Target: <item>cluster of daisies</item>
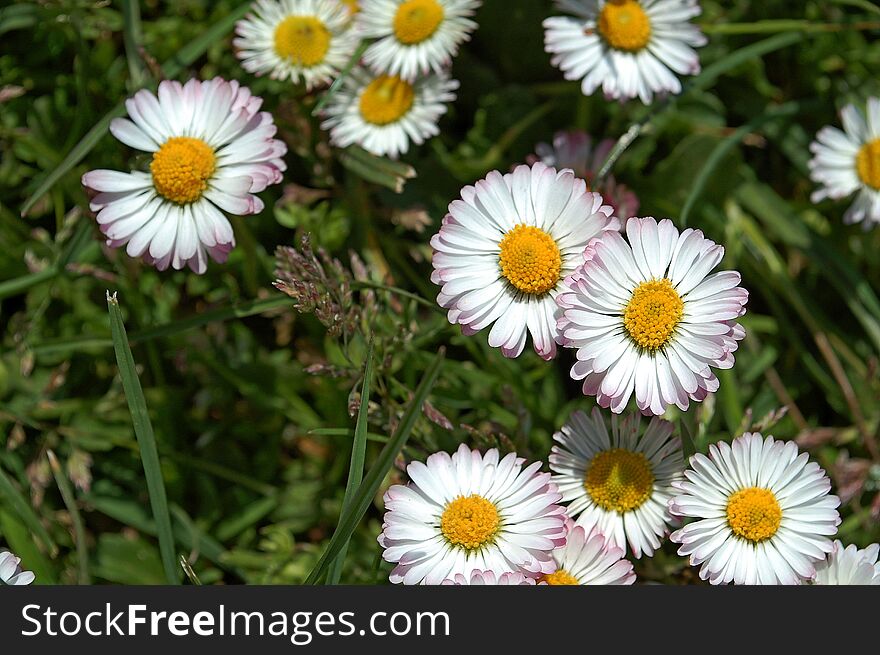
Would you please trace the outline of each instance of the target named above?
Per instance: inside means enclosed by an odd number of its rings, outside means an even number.
[[[829,494],[831,484],[824,471],[793,444],[752,432],[710,447],[708,455],[693,455],[686,468],[680,442],[669,422],[654,416],[646,426],[639,413],[607,419],[597,407],[590,416],[577,411],[556,436],[549,463],[552,473],[542,473],[540,461],[528,465],[514,453],[501,457],[495,448],[482,454],[463,445],[452,455],[440,452],[408,466],[409,485],[393,485],[384,496],[386,511],[380,541],[386,561],[396,564],[390,576],[392,583],[442,585],[628,585],[637,580],[628,557],[651,556],[668,536],[699,570],[699,576],[713,584],[801,584],[880,585],[877,543],[863,550],[831,540],[839,525],[838,498]]]
[[[329,130],[332,144],[342,147],[357,145],[376,155],[395,158],[407,152],[411,143],[420,144],[438,133],[438,120],[447,112],[447,104],[455,100],[458,83],[448,75],[453,56],[478,25],[471,19],[481,0],[367,0],[343,2],[339,0],[258,0],[251,15],[238,23],[234,43],[244,68],[251,73],[304,83],[308,89],[335,81],[350,64],[354,67],[341,78],[341,87],[332,93],[326,105],[322,127]]]

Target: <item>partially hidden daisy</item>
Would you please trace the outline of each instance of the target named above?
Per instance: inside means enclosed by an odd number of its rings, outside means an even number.
[[[129,256],[141,257],[161,270],[189,266],[195,273],[205,273],[208,257],[223,263],[236,242],[225,212],[236,215],[258,214],[265,205],[255,194],[280,181],[286,166],[282,158],[288,149],[282,141],[273,138],[277,130],[269,113],[259,111],[262,100],[236,82],[218,78],[205,82],[190,80],[184,86],[175,81],[161,81],[157,95],[143,89],[125,102],[130,118],[115,118],[109,127],[112,134],[128,146],[152,154],[148,172],[97,170],[84,174],[82,184],[96,193],[89,202],[110,248],[126,245]]]
[[[416,461],[406,467],[411,483],[391,486],[384,496],[386,511],[379,543],[384,548],[383,559],[397,564],[390,576],[391,583],[418,584],[439,584],[460,574],[469,579],[474,571],[491,571],[495,576],[518,571],[535,578],[556,569],[550,552],[565,541],[565,516],[563,508],[557,504],[561,497],[549,474],[540,472],[540,461],[524,467],[524,460],[511,453],[500,459],[498,449],[491,449],[484,456],[461,445],[455,454],[435,453],[424,463]]]
[[[756,433],[747,433],[729,443],[710,444],[709,455],[697,454],[690,458],[690,468],[685,471],[685,480],[675,483],[678,493],[669,503],[673,515],[697,519],[671,534],[671,540],[681,545],[678,554],[689,557],[691,565],[700,566],[699,576],[715,584],[795,584],[815,577],[817,563],[833,550],[829,536],[834,535],[840,522],[838,496],[830,495],[831,483],[825,472],[792,442],[784,442]]]
[[[461,191],[461,199],[452,202],[439,232],[430,240],[434,251],[432,281],[441,286],[437,302],[448,311],[449,322],[462,325],[463,333],[470,335],[494,324],[487,337],[491,347],[500,347],[506,357],[517,357],[522,353],[529,333],[537,353],[545,359],[554,358],[558,339],[556,295],[563,289],[563,282],[583,261],[584,248],[594,237],[618,228],[619,223],[598,193],[589,192],[584,181],[575,177],[571,170],[560,171],[538,162],[531,167],[523,165],[504,175],[496,171]]]
[[[21,569],[21,560],[12,553],[4,550],[0,552],[0,586],[19,586],[30,585],[35,579],[34,573]]]
[[[569,520],[567,524],[568,531],[566,544],[554,550],[553,555],[557,568],[554,572],[543,575],[539,584],[554,585],[632,585],[636,578],[632,563],[625,559],[625,551],[613,545],[596,529],[588,531]]]
[[[859,549],[854,545],[844,546],[841,541],[835,540],[831,551],[824,560],[816,564],[816,575],[812,583],[818,585],[868,585],[875,586],[880,585],[880,562],[878,562],[878,553],[880,553],[880,544],[872,544],[864,549]]]
[[[611,173],[601,180],[595,179],[615,144],[614,139],[604,139],[595,144],[590,135],[582,131],[563,132],[555,133],[552,143],[539,143],[536,147],[534,155],[526,159],[529,164],[539,161],[549,166],[559,169],[571,168],[576,176],[584,179],[589,189],[601,193],[606,203],[612,207],[613,214],[623,221],[636,215],[640,205],[638,196],[626,186],[617,182]]]
[[[411,143],[420,144],[439,133],[438,121],[447,112],[447,104],[455,100],[458,81],[449,78],[446,73],[424,77],[412,83],[394,75],[373,75],[366,68],[355,68],[345,79],[342,87],[332,97],[324,111],[327,117],[321,128],[330,130],[331,142],[338,147],[357,145],[378,156],[388,156],[395,158],[407,152]]]
[[[484,571],[476,570],[471,573],[469,577],[457,572],[454,577],[443,581],[441,584],[445,586],[494,586],[498,585],[503,586],[534,586],[536,583],[534,578],[528,577],[520,572],[507,572],[497,576],[493,571]]]
[[[847,105],[841,112],[843,131],[835,127],[827,126],[820,130],[810,148],[814,156],[809,163],[812,179],[822,186],[812,194],[812,202],[819,202],[826,198],[842,199],[855,194],[855,199],[844,215],[844,222],[849,224],[862,223],[866,230],[880,223],[880,98],[872,97],[867,101],[867,117],[855,105]]]
[[[668,501],[674,493],[673,483],[681,478],[684,465],[680,439],[672,436],[672,423],[655,417],[644,429],[638,412],[622,418],[612,415],[609,429],[601,410],[595,408],[590,417],[578,410],[555,436],[549,460],[553,478],[567,504],[566,510],[588,534],[596,530],[605,536],[609,545],[626,551],[627,543],[634,556],[652,555],[667,534],[671,518],[667,509]]]
[[[447,68],[456,54],[461,43],[469,39],[477,24],[470,18],[481,4],[481,0],[361,0],[359,12],[356,21],[356,29],[363,38],[377,40],[369,46],[364,55],[365,62],[375,73],[398,76],[411,81],[431,71],[438,74]]]
[[[258,75],[267,74],[273,79],[290,80],[294,83],[304,82],[307,89],[331,82],[350,60],[359,43],[359,39],[351,28],[351,9],[339,0],[257,0],[250,14],[236,24],[233,44],[245,70]]]
[[[721,262],[725,248],[705,238],[700,230],[687,229],[680,233],[669,219],[658,221],[650,218],[631,218],[626,225],[627,242],[620,233],[610,232],[592,242],[584,255],[587,261],[565,281],[565,290],[556,299],[563,311],[558,324],[565,345],[577,349],[577,361],[571,369],[572,378],[583,381],[583,392],[616,413],[622,412],[633,393],[639,410],[659,416],[672,404],[686,411],[691,400],[701,401],[720,384],[710,367],[725,369],[733,367],[734,353],[745,334],[737,319],[744,314],[749,293],[738,285],[742,277],[736,271],[709,272]]]
[[[702,12],[697,0],[556,0],[557,9],[574,15],[547,18],[544,22],[546,51],[552,55],[552,64],[560,68],[567,80],[581,80],[582,92],[589,97],[600,87],[607,98],[623,100],[638,97],[647,105],[655,94],[680,94],[682,87],[677,75],[694,75],[700,71],[699,57],[694,48],[705,45],[706,39],[698,27],[688,21]]]

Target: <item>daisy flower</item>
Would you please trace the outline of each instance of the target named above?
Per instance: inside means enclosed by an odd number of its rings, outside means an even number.
[[[553,439],[557,442],[552,448],[549,460],[553,478],[559,489],[568,514],[589,534],[597,530],[606,537],[609,545],[624,550],[628,547],[635,556],[652,555],[668,532],[668,526],[671,521],[667,508],[668,501],[674,493],[672,483],[681,478],[684,465],[680,439],[672,436],[672,424],[655,416],[643,431],[640,414],[630,414],[622,420],[612,414],[610,432],[601,411],[595,407],[591,417],[580,411],[575,412]]]
[[[541,142],[536,146],[535,154],[527,158],[528,163],[540,161],[546,165],[559,169],[571,168],[576,176],[585,180],[589,189],[599,192],[612,208],[613,214],[623,220],[636,215],[640,205],[638,197],[625,185],[617,183],[613,175],[608,175],[600,182],[596,183],[596,176],[616,143],[613,139],[604,139],[595,145],[590,135],[582,131],[556,132],[551,144]]]
[[[880,223],[880,98],[871,97],[867,104],[867,117],[853,105],[846,106],[841,113],[844,130],[829,126],[822,128],[810,148],[815,157],[809,162],[812,179],[822,186],[812,194],[812,202],[819,202],[825,198],[840,199],[856,194],[854,201],[844,214],[844,220],[847,224],[862,223],[866,230]]]
[[[536,584],[534,579],[526,576],[520,572],[507,572],[497,576],[493,571],[487,571],[473,570],[469,578],[458,572],[454,577],[443,581],[441,584],[445,586],[459,586],[463,585],[480,586],[493,586],[498,585],[509,586],[520,585],[533,586]]]
[[[654,94],[681,93],[682,85],[677,75],[694,75],[700,71],[699,57],[694,49],[708,42],[697,26],[687,22],[702,12],[697,0],[555,0],[558,9],[575,15],[549,18],[545,20],[545,50],[552,55],[552,64],[561,69],[568,80],[581,80],[582,93],[588,96],[601,86],[606,98],[623,100],[638,97],[647,105],[651,102]]]
[[[545,359],[554,358],[559,334],[556,327],[558,310],[555,299],[563,287],[563,280],[582,263],[585,246],[595,237],[607,230],[617,230],[619,223],[598,193],[588,192],[584,181],[576,178],[571,170],[558,171],[537,162],[531,167],[523,165],[504,175],[496,171],[477,183],[462,190],[461,199],[452,202],[439,233],[430,241],[434,251],[432,281],[442,287],[437,302],[448,311],[449,322],[462,325],[463,333],[471,335],[495,323],[488,335],[489,346],[500,347],[506,357],[520,356],[530,333],[536,352]]]
[[[680,493],[670,500],[670,509],[673,515],[698,519],[671,534],[672,541],[681,544],[678,554],[690,557],[690,565],[701,566],[699,575],[713,584],[795,584],[816,576],[816,563],[833,550],[829,537],[836,533],[840,520],[837,508],[840,502],[837,496],[829,495],[831,483],[823,470],[791,442],[784,442],[756,433],[747,433],[729,443],[710,444],[709,455],[697,454],[692,457],[684,480],[674,484]]]
[[[0,551],[0,586],[18,586],[29,585],[34,581],[35,577],[34,573],[27,571],[23,571],[20,565],[21,560],[9,551]]]
[[[865,549],[860,550],[854,545],[844,546],[840,540],[834,540],[832,552],[825,559],[816,565],[816,575],[813,584],[820,585],[880,585],[880,562],[878,562],[878,552],[880,552],[880,544],[872,544]]]
[[[469,19],[480,5],[481,0],[361,0],[356,28],[362,38],[377,40],[365,51],[364,58],[367,65],[377,73],[395,76],[411,81],[431,71],[440,74],[448,67],[460,44],[468,39],[478,24]]]
[[[235,31],[238,37],[233,40],[237,55],[246,71],[258,75],[267,74],[273,79],[290,80],[294,83],[304,82],[307,90],[332,81],[347,64],[359,44],[359,39],[350,28],[351,20],[349,7],[338,0],[257,0],[250,14],[236,24]]]
[[[500,459],[498,449],[491,449],[484,456],[461,445],[455,454],[435,453],[425,463],[413,462],[407,468],[411,484],[391,486],[384,496],[386,512],[379,542],[384,549],[384,560],[398,564],[389,577],[392,583],[417,584],[438,584],[459,574],[470,580],[473,571],[492,571],[495,576],[518,571],[536,577],[556,569],[550,552],[565,541],[565,516],[563,508],[556,504],[561,498],[548,473],[540,473],[541,462],[523,468],[524,460],[511,453]]]
[[[564,344],[577,349],[577,361],[571,369],[572,378],[583,381],[583,394],[596,397],[600,405],[620,414],[633,394],[641,412],[660,415],[673,403],[685,411],[691,400],[700,401],[720,386],[710,367],[725,369],[733,367],[734,353],[745,333],[736,320],[744,314],[749,293],[738,285],[742,277],[735,271],[710,272],[723,258],[724,248],[703,237],[700,230],[687,229],[680,233],[668,218],[659,222],[652,218],[631,218],[626,225],[627,244],[622,235],[612,231],[591,243],[585,254],[586,262],[565,281],[566,290],[556,299],[563,311],[558,323]]]
[[[411,142],[419,145],[439,133],[438,121],[447,112],[447,104],[455,100],[458,81],[450,79],[446,73],[428,76],[411,83],[393,75],[373,75],[364,68],[356,68],[345,79],[342,87],[334,94],[324,111],[328,118],[322,124],[322,129],[329,129],[332,143],[341,148],[357,145],[378,156],[398,157],[408,151]]]
[[[132,148],[151,153],[150,172],[97,170],[84,174],[82,184],[95,193],[89,204],[110,247],[126,245],[129,256],[142,258],[159,269],[190,267],[195,273],[205,273],[208,257],[223,263],[236,243],[231,226],[223,211],[236,215],[258,214],[265,205],[255,194],[280,181],[286,167],[282,159],[287,149],[283,142],[273,138],[277,130],[269,113],[259,111],[262,100],[236,82],[216,78],[207,82],[191,80],[184,85],[174,81],[161,81],[157,96],[143,89],[125,102],[130,119],[114,118],[109,129],[116,138]]]
[[[566,543],[552,552],[557,568],[553,573],[545,574],[539,584],[556,585],[632,585],[636,579],[632,563],[625,559],[624,550],[606,542],[606,538],[595,529],[589,532],[581,526],[575,526],[570,519],[567,523],[568,533]]]

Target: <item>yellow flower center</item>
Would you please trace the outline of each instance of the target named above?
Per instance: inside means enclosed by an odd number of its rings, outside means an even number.
[[[288,16],[275,28],[274,39],[275,50],[279,57],[286,60],[295,65],[309,67],[317,65],[323,61],[329,49],[331,34],[323,22],[314,16]]]
[[[359,103],[360,112],[365,121],[372,124],[381,126],[397,122],[411,109],[414,102],[415,91],[412,85],[396,76],[382,75],[371,82],[362,93]]]
[[[553,586],[562,585],[580,585],[579,581],[573,576],[563,569],[560,569],[555,572],[542,576],[541,581],[546,582],[546,584]]]
[[[663,348],[671,339],[678,324],[682,318],[684,310],[684,303],[668,278],[653,280],[641,283],[635,289],[624,311],[623,320],[625,328],[634,342],[642,349],[653,351]]]
[[[856,165],[858,176],[864,184],[876,190],[880,190],[880,138],[871,141],[862,146],[857,154],[856,161]]]
[[[395,37],[403,44],[410,45],[421,43],[433,35],[444,19],[445,13],[443,6],[436,0],[408,0],[400,4],[395,15],[393,25]]]
[[[359,5],[359,0],[342,0],[343,3],[347,8],[350,14],[354,14],[358,13],[360,8]]]
[[[628,52],[636,52],[642,49],[649,43],[652,32],[650,19],[640,4],[637,0],[607,0],[599,15],[598,22],[598,29],[601,35],[611,48]]]
[[[562,263],[561,255],[558,245],[549,234],[537,227],[520,224],[505,234],[499,245],[499,261],[502,273],[513,286],[525,293],[539,295],[547,292],[554,288],[560,280]]]
[[[441,517],[441,530],[447,541],[453,545],[469,550],[478,549],[493,541],[500,527],[501,520],[496,505],[479,495],[471,495],[466,497],[460,496],[449,503],[446,507]]]
[[[586,491],[596,504],[606,510],[623,513],[639,508],[650,496],[653,489],[654,476],[649,462],[644,454],[623,449],[616,448],[598,453],[592,460],[586,473],[584,484]]]
[[[776,498],[772,492],[764,488],[750,487],[739,491],[730,496],[726,510],[728,524],[734,534],[753,543],[757,543],[773,537],[780,527],[782,511]]]
[[[202,140],[190,137],[172,137],[166,141],[153,156],[150,166],[154,187],[159,194],[168,200],[178,204],[187,204],[198,201],[206,189],[216,167],[216,157],[212,148]]]

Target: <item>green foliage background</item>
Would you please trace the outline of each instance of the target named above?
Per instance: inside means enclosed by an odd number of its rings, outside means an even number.
[[[201,583],[300,583],[312,570],[340,518],[369,334],[375,336],[374,377],[367,410],[369,471],[440,346],[448,355],[421,417],[382,486],[403,480],[404,462],[464,442],[546,459],[552,435],[573,409],[593,406],[569,379],[570,353],[547,365],[530,351],[514,362],[487,346],[485,334],[465,339],[433,304],[428,241],[460,188],[495,168],[507,171],[560,129],[585,129],[597,137],[618,137],[636,123],[645,128],[615,166],[614,175],[641,196],[641,215],[664,217],[701,229],[728,249],[723,267],[739,269],[752,296],[735,369],[721,373],[721,391],[685,415],[670,411],[691,451],[761,424],[778,437],[797,440],[829,471],[845,501],[839,538],[862,545],[880,539],[880,375],[880,232],[841,225],[845,203],[809,203],[808,144],[821,126],[837,122],[838,108],[880,93],[880,8],[865,0],[703,2],[702,22],[711,42],[700,53],[706,73],[678,99],[649,108],[581,96],[578,84],[563,82],[543,51],[541,20],[553,11],[548,0],[486,0],[477,18],[481,28],[453,65],[462,87],[438,137],[404,158],[419,174],[399,193],[357,175],[364,169],[331,148],[311,113],[319,96],[244,73],[233,55],[230,26],[245,5],[231,0],[191,0],[130,2],[45,0],[3,4],[0,12],[0,185],[0,537],[44,583],[158,583],[165,580],[139,450],[115,358],[104,292],[116,291],[158,446],[177,554],[184,556]],[[145,161],[106,134],[47,191],[28,201],[95,124],[141,84],[154,88],[158,61],[178,79],[219,75],[240,80],[264,98],[290,148],[285,183],[266,192],[263,214],[234,221],[238,244],[227,265],[211,265],[206,276],[155,270],[103,245],[78,179],[87,169],[143,167]],[[359,253],[351,327],[338,337],[273,287],[276,245],[297,245],[305,233],[351,270],[350,250]],[[375,538],[381,528],[381,489],[353,536],[340,579],[354,584],[388,580]],[[668,543],[656,557],[636,564],[640,578],[676,584],[697,578]],[[60,460],[53,475],[49,450]]]

